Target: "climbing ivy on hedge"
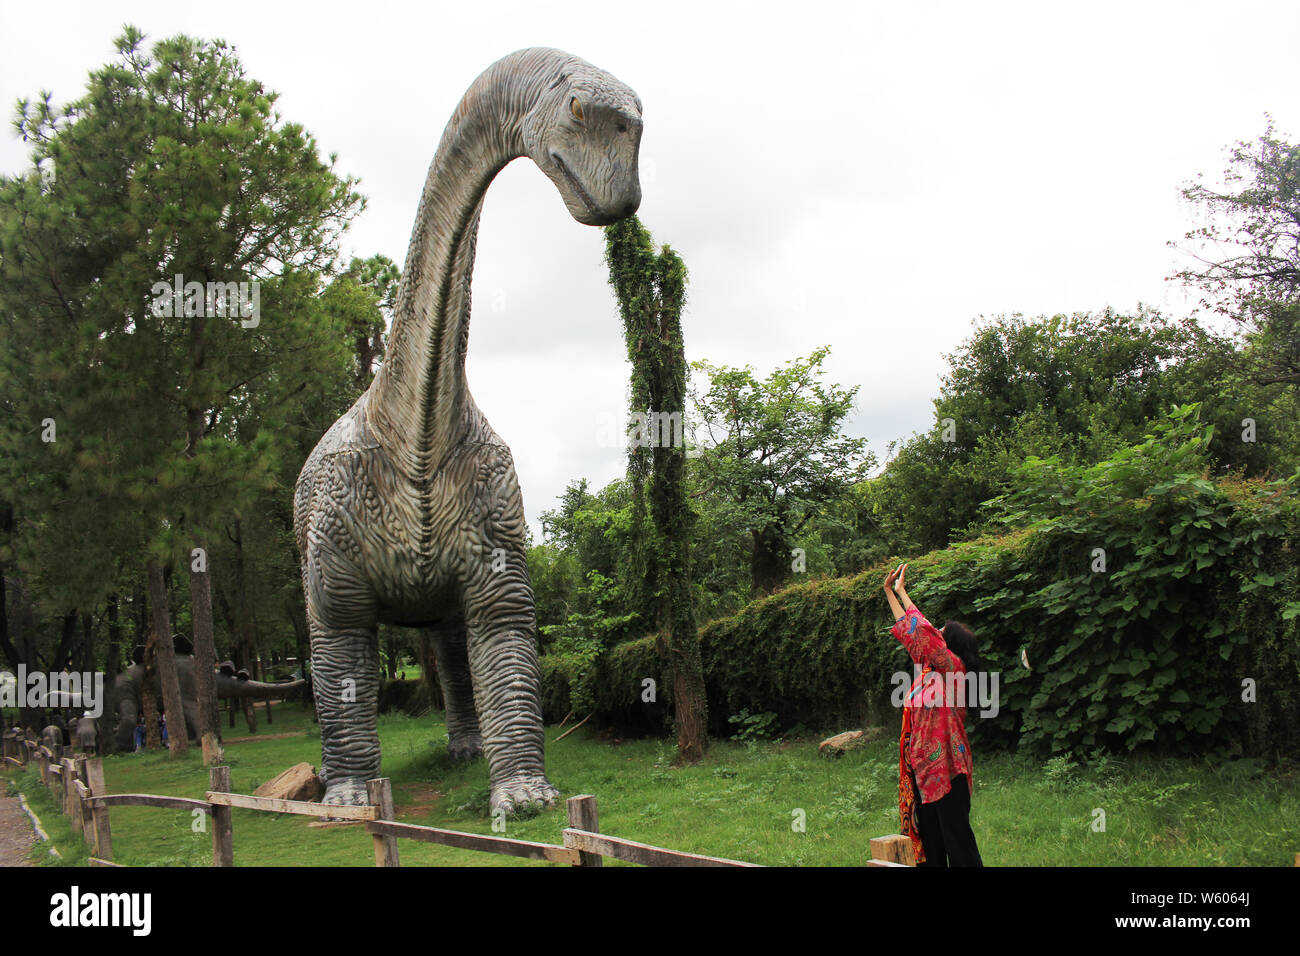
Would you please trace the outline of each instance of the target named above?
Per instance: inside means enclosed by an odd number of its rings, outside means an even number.
[[[1009,531],[912,559],[908,591],[936,625],[950,617],[966,621],[976,631],[989,667],[998,674],[1000,711],[996,717],[967,716],[977,746],[1026,745],[1041,753],[1140,748],[1171,752],[1228,752],[1267,756],[1293,753],[1300,740],[1300,498],[1295,477],[1285,481],[1209,480],[1206,453],[1210,432],[1200,426],[1195,405],[1174,410],[1145,440],[1094,466],[1065,466],[1055,459],[1029,459],[1015,471],[1012,491],[985,506]],[[880,583],[896,557],[854,577],[811,581],[785,589],[700,629],[703,661],[715,731],[724,732],[726,716],[742,711],[777,713],[780,726],[828,730],[899,719],[890,704],[891,677],[911,664],[893,637]],[[613,648],[590,682],[598,712],[610,721],[650,728],[657,717],[640,702],[641,681],[650,676],[664,689],[664,665],[652,636]],[[561,703],[571,675],[562,659],[542,659],[549,717]],[[1254,703],[1242,698],[1253,682]]]
[[[1296,616],[1300,611],[1300,584],[1297,577],[1297,497],[1295,480],[1215,482],[1207,478],[1212,428],[1199,428],[1196,405],[1177,408],[1145,441],[1093,466],[1061,467],[1055,459],[1029,459],[1015,474],[1016,490],[991,504],[1006,511],[1002,520],[1033,532],[1038,573],[1028,593],[1012,595],[1000,589],[974,602],[978,614],[998,616],[1009,601],[1034,607],[1041,627],[1025,637],[1035,677],[1021,728],[1026,741],[1054,751],[1122,742],[1129,750],[1149,743],[1165,750],[1198,752],[1230,742],[1243,749],[1264,750],[1273,730],[1278,742],[1296,732],[1276,721],[1295,712],[1300,653]],[[1256,702],[1242,699],[1253,681]]]

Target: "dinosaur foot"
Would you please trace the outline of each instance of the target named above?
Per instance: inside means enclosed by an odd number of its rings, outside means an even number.
[[[527,775],[505,779],[491,788],[490,807],[493,814],[501,812],[508,816],[526,808],[540,808],[552,805],[559,796],[559,792],[543,775]]]
[[[321,801],[324,804],[342,806],[363,806],[369,804],[365,782],[359,778],[343,778],[329,784]],[[333,821],[341,818],[325,818]]]
[[[450,759],[454,762],[467,762],[483,756],[481,735],[475,733],[452,736],[448,744],[448,752]]]

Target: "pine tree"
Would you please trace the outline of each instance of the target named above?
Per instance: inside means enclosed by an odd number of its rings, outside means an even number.
[[[280,121],[273,94],[245,75],[232,46],[177,36],[143,50],[143,34],[129,26],[117,41],[118,59],[91,74],[86,95],[61,111],[48,95],[21,105],[16,126],[35,151],[29,172],[0,184],[0,259],[4,384],[21,389],[13,425],[0,431],[0,468],[19,480],[10,495],[20,526],[17,547],[34,569],[49,571],[47,584],[83,609],[122,586],[123,548],[135,551],[134,568],[148,563],[155,619],[161,621],[157,574],[183,560],[190,571],[190,606],[200,681],[200,733],[210,742],[217,732],[214,690],[205,679],[215,661],[209,553],[213,540],[275,484],[285,443],[275,426],[284,398],[305,385],[317,344],[312,311],[299,306],[332,267],[338,235],[363,204],[350,179],[337,176],[302,127]],[[170,632],[154,633],[166,703]],[[58,441],[41,445],[38,436],[46,419],[58,425]],[[185,744],[184,722],[171,711],[172,740]]]

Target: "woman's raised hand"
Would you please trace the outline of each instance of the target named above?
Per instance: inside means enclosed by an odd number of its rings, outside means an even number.
[[[895,583],[901,569],[902,569],[902,565],[898,566],[900,567],[890,571],[885,580],[885,589],[890,590],[896,587]]]
[[[894,573],[894,579],[893,587],[896,592],[904,590],[905,586],[904,582],[906,570],[908,566],[907,562],[899,565],[899,567]]]

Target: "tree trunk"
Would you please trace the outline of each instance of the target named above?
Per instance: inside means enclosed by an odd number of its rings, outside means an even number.
[[[10,629],[7,598],[7,589],[11,580],[14,584],[16,604],[21,606],[20,591],[16,579],[6,578],[2,566],[0,566],[0,644],[7,659],[15,674],[20,666],[33,659],[29,640],[20,640],[21,647],[14,644]],[[39,729],[40,723],[38,712],[26,706],[26,695],[20,693],[18,723],[20,727]],[[7,512],[0,511],[0,530],[8,530],[4,524]],[[23,635],[24,631],[20,626],[19,633]]]
[[[18,667],[23,662],[10,640],[7,611],[7,585],[3,566],[0,564],[0,645],[10,665],[16,673]]]
[[[418,631],[417,644],[417,653],[421,670],[421,678],[425,683],[429,694],[431,705],[436,710],[445,711],[446,707],[438,672],[436,655],[432,639],[432,631],[421,627]]]
[[[183,704],[175,658],[175,652],[171,630],[167,589],[162,568],[154,558],[148,561],[148,576],[153,625],[153,641],[162,695],[163,707],[168,727],[168,747],[171,754],[177,756],[185,752],[189,744]]]
[[[707,746],[707,703],[698,633],[695,619],[689,557],[690,513],[683,484],[684,454],[682,449],[656,447],[653,504],[655,525],[663,539],[661,571],[665,595],[660,620],[669,628],[669,649],[673,675],[674,713],[677,735],[677,761],[682,764],[701,761]],[[668,382],[666,390],[671,401],[674,390]]]
[[[785,581],[789,563],[788,551],[783,536],[775,529],[768,527],[752,533],[751,573],[753,590],[757,596],[769,595],[779,589]]]
[[[121,672],[121,630],[119,600],[118,595],[114,594],[109,597],[107,608],[108,632],[109,638],[105,661],[105,685],[111,687],[116,677]]]
[[[133,645],[131,651],[128,655],[128,659],[131,663],[135,663],[135,654],[137,647],[141,652],[141,663],[143,659],[143,652],[149,641],[150,633],[148,606],[145,590],[137,583],[133,590],[132,602],[135,628]]]
[[[156,650],[157,642],[155,633],[151,630],[147,638],[142,660],[143,670],[141,682],[141,713],[144,729],[144,743],[149,750],[156,750],[162,747],[159,720],[158,700],[155,690],[156,676],[158,672]]]
[[[207,548],[202,542],[196,548],[202,556],[192,555],[189,584],[190,588],[194,651],[194,678],[197,707],[198,732],[200,737],[205,767],[221,762],[220,732],[214,672],[216,665],[210,583],[207,562]]]
[[[219,742],[219,721],[214,673],[216,664],[210,584],[208,573],[208,550],[204,542],[196,541],[192,546],[190,556],[190,585],[197,729],[201,743],[205,767],[221,762],[222,757]],[[208,408],[204,405],[190,405],[186,410],[186,457],[193,460],[208,429]],[[207,319],[201,312],[189,324],[189,369],[196,378],[205,367]],[[189,393],[198,399],[199,392]]]
[[[305,617],[302,612],[302,605],[295,604],[288,607],[288,613],[293,625],[295,636],[295,644],[299,670],[303,678],[309,678],[308,662],[309,656],[310,636],[308,632]],[[312,721],[316,722],[315,702],[310,680],[306,683],[305,699],[310,711]]]
[[[24,586],[22,590],[21,604],[17,609],[21,622],[21,631],[18,643],[18,649],[22,660],[26,661],[29,668],[39,666],[39,657],[35,624],[35,609],[32,603],[30,594]],[[26,708],[24,712],[26,722],[22,725],[38,731],[43,725],[42,714],[39,708]]]
[[[395,642],[391,628],[388,628],[385,640],[385,644],[387,661],[387,677],[390,681],[396,679],[396,651]]]
[[[73,610],[63,615],[60,643],[50,659],[48,669],[51,673],[65,671],[72,665],[73,656],[78,646],[77,631],[77,612]]]
[[[247,568],[242,543],[242,522],[236,518],[233,527],[234,531],[231,537],[234,548],[234,572],[235,596],[233,612],[234,622],[234,655],[237,669],[246,669],[251,679],[261,679],[253,638],[247,595]]]
[[[82,632],[83,636],[80,657],[81,664],[79,668],[83,673],[93,673],[97,671],[95,655],[95,630],[93,616],[87,613],[82,613]]]

